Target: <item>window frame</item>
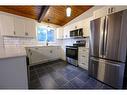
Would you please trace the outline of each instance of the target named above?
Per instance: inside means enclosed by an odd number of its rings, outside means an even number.
[[[46,43],[48,38],[47,39],[48,35],[47,37],[48,27],[49,26],[38,25],[36,28],[36,40],[40,43]],[[47,29],[46,33],[46,39],[47,40],[43,41],[38,40],[38,27],[46,28]],[[56,43],[56,34],[55,36],[56,32],[56,29],[52,27],[49,27],[50,29],[54,30],[54,40],[47,43]]]

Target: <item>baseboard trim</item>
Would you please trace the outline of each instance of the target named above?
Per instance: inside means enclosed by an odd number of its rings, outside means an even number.
[[[30,64],[28,65],[31,66],[42,64],[49,62],[60,60],[65,61],[59,58],[54,58],[56,59],[53,59],[42,61]]]

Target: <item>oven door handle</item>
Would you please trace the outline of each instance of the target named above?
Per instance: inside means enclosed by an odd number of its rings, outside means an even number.
[[[66,47],[68,49],[78,49],[78,48]]]

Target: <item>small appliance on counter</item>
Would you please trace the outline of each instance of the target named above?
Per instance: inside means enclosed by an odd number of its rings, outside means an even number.
[[[67,62],[73,65],[78,66],[78,47],[85,47],[86,43],[86,41],[84,40],[78,40],[80,41],[75,41],[77,42],[72,45],[74,46],[66,46],[66,58]]]

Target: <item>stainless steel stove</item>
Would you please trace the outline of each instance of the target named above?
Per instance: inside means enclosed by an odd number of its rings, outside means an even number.
[[[66,46],[66,61],[71,64],[77,66],[78,66],[78,47],[83,46],[85,46],[86,42],[85,40],[81,40],[79,41],[75,41],[77,42],[72,45],[74,46]]]

